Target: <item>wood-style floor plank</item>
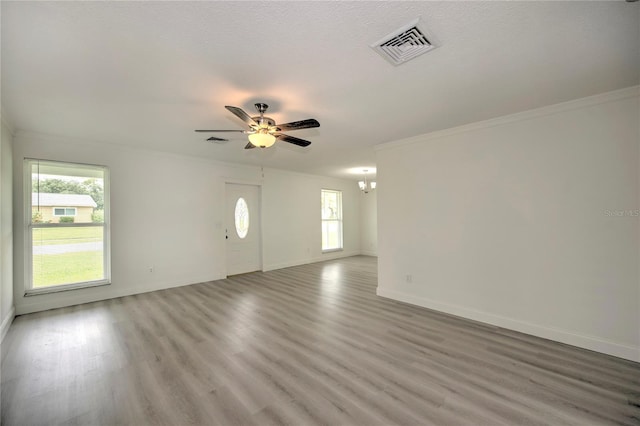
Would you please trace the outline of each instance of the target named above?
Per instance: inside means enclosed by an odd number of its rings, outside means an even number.
[[[360,256],[267,272],[240,275],[226,279],[17,317],[3,343],[1,420],[3,425],[109,425],[113,424],[150,425],[429,425],[640,425],[640,364],[377,297],[376,258]]]

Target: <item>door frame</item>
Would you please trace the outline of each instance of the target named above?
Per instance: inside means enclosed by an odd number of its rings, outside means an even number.
[[[258,234],[259,241],[258,245],[259,249],[259,270],[264,272],[264,243],[263,236],[264,222],[263,217],[264,205],[263,200],[262,181],[231,178],[225,177],[223,180],[223,194],[224,204],[223,202],[224,219],[223,224],[229,233],[229,229],[234,229],[235,224],[231,224],[232,228],[228,227],[227,221],[228,219],[226,214],[228,210],[227,201],[227,184],[246,185],[254,186],[258,188],[258,201],[260,212],[260,218],[259,222],[260,226],[260,231]],[[225,278],[228,278],[227,261],[227,249],[226,238],[224,241],[224,274]]]

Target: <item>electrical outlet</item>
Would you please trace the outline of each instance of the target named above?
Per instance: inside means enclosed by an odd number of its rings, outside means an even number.
[[[150,266],[148,270],[150,272],[148,273],[153,273],[154,271],[154,267],[152,266]]]
[[[411,274],[407,274],[406,277],[406,282],[408,283],[412,283],[412,276]]]

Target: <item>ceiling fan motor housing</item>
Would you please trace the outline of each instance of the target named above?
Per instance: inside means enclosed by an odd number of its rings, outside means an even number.
[[[256,116],[255,117],[251,117],[254,121],[261,125],[262,128],[275,126],[275,122],[272,118],[268,117],[264,117]]]
[[[268,108],[268,105],[264,103],[257,103],[253,105],[260,114],[260,116],[251,117],[254,121],[260,125],[260,128],[266,128],[271,127],[275,125],[275,121],[268,117],[264,117],[264,114]]]

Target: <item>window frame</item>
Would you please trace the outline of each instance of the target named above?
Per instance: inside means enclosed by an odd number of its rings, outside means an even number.
[[[53,216],[56,217],[73,217],[77,216],[77,208],[75,207],[53,207]],[[57,214],[56,213],[56,209],[63,209],[65,212],[65,213],[61,215]],[[66,214],[66,210],[73,209],[74,213],[72,214]]]
[[[339,190],[323,188],[321,190],[321,207],[320,211],[321,219],[321,231],[324,223],[337,223],[338,227],[339,247],[335,248],[329,248],[325,249],[322,245],[322,236],[321,239],[321,250],[323,254],[328,253],[342,251],[344,250],[343,227],[343,191]],[[324,192],[331,193],[335,193],[338,195],[337,200],[337,219],[324,219],[322,215],[322,202],[324,198]]]
[[[23,221],[24,233],[24,296],[31,296],[99,286],[110,285],[111,281],[110,223],[110,177],[109,168],[103,165],[31,158],[24,158],[23,165],[23,195],[24,217]],[[40,163],[73,167],[79,169],[101,170],[103,174],[103,223],[33,223],[32,181],[32,165]],[[103,279],[55,285],[47,287],[33,288],[33,230],[41,228],[82,227],[95,227],[102,226],[103,230]]]

